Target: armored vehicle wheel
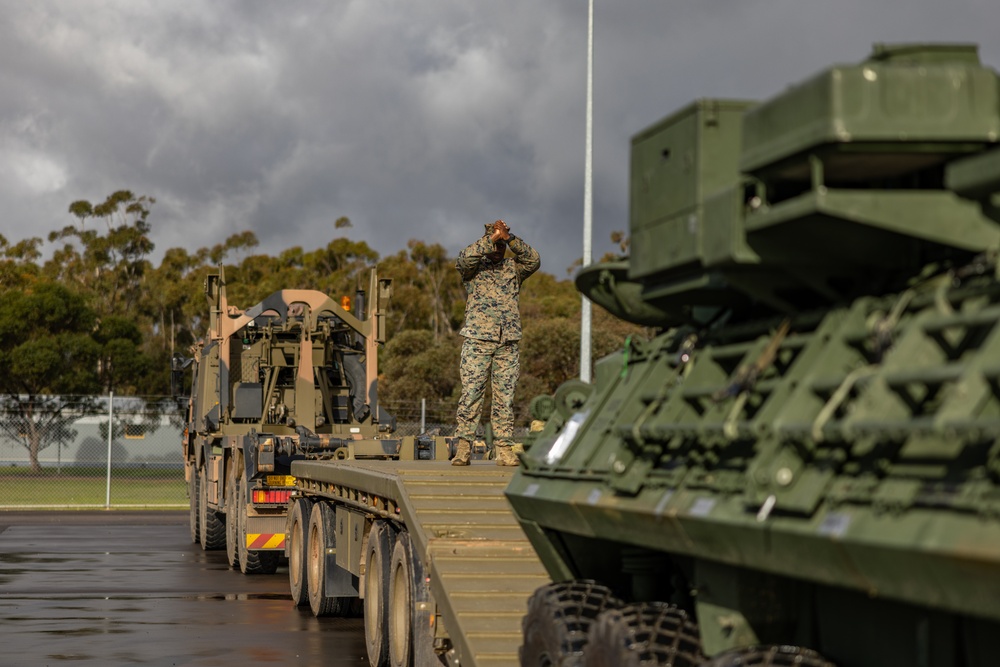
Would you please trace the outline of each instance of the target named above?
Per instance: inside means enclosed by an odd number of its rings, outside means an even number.
[[[528,610],[522,622],[524,643],[520,648],[520,662],[523,667],[537,667],[581,665],[590,625],[603,611],[622,607],[621,601],[614,597],[608,588],[588,579],[547,585],[535,591],[528,602]]]
[[[764,645],[760,646],[748,647],[727,651],[706,662],[702,663],[702,667],[835,667],[835,664],[829,661],[813,650],[794,646],[780,645]]]
[[[236,494],[237,504],[236,518],[238,523],[236,532],[238,559],[241,572],[248,575],[259,574],[273,574],[277,569],[279,558],[278,551],[266,551],[248,550],[247,545],[247,492],[245,479],[240,478],[237,482]]]
[[[237,489],[235,476],[231,473],[227,475],[225,504],[226,510],[226,542],[227,562],[230,568],[239,568],[238,542],[238,513],[241,509],[237,500]]]
[[[366,548],[366,563],[364,615],[366,644],[370,663],[373,667],[384,667],[389,661],[388,636],[387,638],[390,571],[389,567],[392,556],[392,530],[386,522],[380,520],[374,522],[370,531]]]
[[[199,476],[199,526],[200,540],[203,550],[219,550],[225,546],[225,522],[221,514],[208,506],[208,487],[207,470],[203,468]]]
[[[412,664],[413,648],[413,602],[414,598],[413,585],[413,567],[410,538],[406,532],[401,532],[397,537],[393,550],[390,568],[389,585],[388,629],[389,649],[389,664],[393,667],[408,667]]]
[[[189,519],[191,539],[192,543],[196,544],[200,542],[199,509],[199,499],[198,470],[191,465],[188,480],[189,512]]]
[[[670,665],[674,667],[695,667],[702,664],[705,659],[702,649],[697,626],[683,610],[671,605],[656,602],[626,605],[620,609],[604,611],[590,627],[584,662],[585,667],[639,667],[643,665]]]
[[[352,599],[345,597],[328,597],[326,584],[327,550],[336,548],[335,511],[328,503],[321,502],[314,504],[310,515],[307,550],[307,582],[310,607],[315,616],[348,616],[352,608]]]
[[[582,663],[584,667],[639,667],[638,659],[632,649],[635,643],[622,610],[612,609],[600,614],[588,630],[587,647]]]
[[[307,565],[307,548],[308,526],[313,504],[311,500],[304,498],[295,499],[288,521],[287,543],[289,581],[293,604],[297,606],[303,606],[308,603],[309,597],[308,592]]]

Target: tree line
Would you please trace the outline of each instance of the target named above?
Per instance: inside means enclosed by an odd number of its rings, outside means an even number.
[[[380,399],[386,403],[426,400],[440,413],[431,420],[446,422],[461,390],[458,372],[465,293],[452,256],[441,245],[412,239],[396,253],[383,258],[364,242],[349,239],[350,219],[341,218],[332,223],[332,238],[325,246],[309,249],[296,245],[273,255],[255,253],[259,241],[250,230],[235,234],[218,244],[197,249],[171,248],[154,264],[150,217],[156,200],[121,189],[99,203],[78,200],[68,206],[70,224],[46,237],[55,247],[48,259],[42,260],[43,239],[35,237],[14,242],[0,236],[0,364],[7,371],[0,375],[0,395],[6,407],[44,404],[47,396],[101,394],[164,396],[170,392],[170,358],[176,353],[187,356],[193,343],[206,335],[208,308],[202,285],[212,268],[224,264],[230,303],[246,309],[279,289],[315,289],[333,296],[353,295],[359,286],[366,288],[367,270],[377,263],[380,275],[393,280],[393,295],[387,310],[388,342],[380,352]],[[533,396],[554,391],[563,381],[579,375],[580,296],[570,282],[540,271],[524,284],[521,300],[524,334],[521,356],[521,377],[516,396],[518,414],[524,419]],[[595,359],[621,347],[626,336],[644,333],[598,309],[594,310],[593,345]]]

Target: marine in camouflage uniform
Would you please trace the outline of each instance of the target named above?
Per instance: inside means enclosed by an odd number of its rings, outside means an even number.
[[[517,459],[513,452],[513,409],[514,393],[519,373],[519,342],[522,336],[518,300],[521,283],[540,267],[539,254],[521,239],[511,234],[505,222],[499,220],[487,226],[483,236],[460,253],[456,265],[468,294],[464,325],[460,332],[465,338],[462,349],[460,373],[463,388],[457,411],[457,435],[460,441],[452,465],[469,465],[471,443],[481,418],[487,380],[492,379],[492,407],[491,416],[497,465],[517,465]],[[505,259],[505,251],[509,248],[514,257]]]

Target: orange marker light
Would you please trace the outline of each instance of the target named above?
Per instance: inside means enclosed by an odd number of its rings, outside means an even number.
[[[340,304],[343,309],[350,312],[351,305],[351,301],[350,297],[345,295],[341,297],[341,302]]]

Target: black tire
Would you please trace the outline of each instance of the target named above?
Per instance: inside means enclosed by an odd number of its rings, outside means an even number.
[[[712,659],[703,663],[701,667],[836,667],[834,663],[830,662],[818,653],[810,649],[785,645],[760,645],[762,646],[745,647],[724,652]]]
[[[226,495],[225,499],[226,515],[226,542],[227,562],[230,568],[235,569],[239,567],[238,539],[238,512],[243,510],[237,499],[237,487],[234,472],[231,470],[226,479]]]
[[[238,505],[237,512],[237,548],[240,571],[245,575],[272,574],[276,571],[280,557],[278,551],[268,551],[248,550],[247,545],[247,492],[245,480],[241,478],[237,481],[236,496]]]
[[[307,573],[307,552],[308,526],[313,504],[312,500],[305,498],[299,498],[295,500],[288,519],[287,543],[289,581],[292,599],[295,606],[303,606],[309,603],[309,592]]]
[[[189,518],[191,541],[194,544],[198,544],[200,540],[199,509],[199,486],[198,482],[199,476],[198,469],[192,465],[188,467],[190,472],[188,478]]]
[[[392,554],[389,576],[388,628],[389,663],[390,667],[410,667],[413,662],[414,649],[413,644],[413,608],[414,592],[413,557],[409,535],[402,531],[397,537]]]
[[[202,468],[199,478],[199,528],[200,540],[203,550],[218,550],[225,547],[226,528],[224,518],[221,514],[208,506],[208,489],[207,468]]]
[[[520,648],[519,654],[521,667],[578,666],[582,663],[590,626],[603,611],[622,607],[622,602],[613,596],[609,588],[588,579],[547,585],[537,590],[528,601],[528,611],[522,622],[524,643]]]
[[[364,611],[365,635],[369,660],[371,667],[384,667],[389,664],[388,636],[387,632],[388,624],[390,565],[392,559],[393,537],[391,528],[385,521],[377,520],[372,525],[366,544],[366,565]]]
[[[354,598],[346,597],[331,597],[327,595],[326,582],[326,560],[327,549],[336,549],[335,509],[327,503],[321,502],[313,505],[310,517],[307,547],[307,574],[309,603],[314,616],[347,616],[351,614]]]
[[[639,667],[637,656],[631,651],[631,643],[628,636],[628,627],[622,610],[613,609],[602,612],[591,625],[588,632],[587,647],[582,663],[586,667]]]
[[[604,611],[590,627],[583,665],[587,667],[639,667],[643,665],[670,665],[674,667],[698,667],[705,659],[702,649],[697,624],[693,622],[685,611],[669,604],[653,602],[627,605],[619,609]]]

